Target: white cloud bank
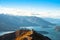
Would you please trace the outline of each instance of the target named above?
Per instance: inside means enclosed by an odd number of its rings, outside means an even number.
[[[34,10],[36,9],[28,10],[24,10],[20,9],[12,8],[0,7],[0,14],[3,14],[1,13],[6,14],[14,15],[23,16],[34,16],[43,17],[56,18],[60,18],[60,10]]]
[[[13,15],[18,15],[25,16],[26,15],[30,16],[31,14],[30,15],[31,11],[24,10],[20,9],[10,8],[1,7],[0,9],[0,13]]]

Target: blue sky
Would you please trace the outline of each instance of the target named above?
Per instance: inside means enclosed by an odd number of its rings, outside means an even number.
[[[0,0],[0,8],[4,8],[3,10],[5,10],[5,8],[8,8],[9,9],[9,8],[13,8],[16,9],[17,7],[19,9],[29,10],[29,12],[31,11],[36,14],[38,13],[38,14],[41,14],[40,12],[42,12],[43,17],[46,16],[48,17],[48,16],[52,16],[53,14],[56,14],[55,17],[57,16],[60,16],[60,15],[57,15],[60,14],[59,10],[60,11],[60,0]],[[57,13],[59,13],[57,14]],[[11,10],[10,10],[11,11]],[[28,13],[28,12],[27,13]],[[21,13],[20,13],[21,14]],[[44,14],[43,14],[44,13]],[[46,13],[46,14],[45,14]]]
[[[17,8],[24,7],[31,7],[34,8],[32,7],[37,8],[60,8],[60,0],[0,0],[0,5],[7,7],[19,7]]]

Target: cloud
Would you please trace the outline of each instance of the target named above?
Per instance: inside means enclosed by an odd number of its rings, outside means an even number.
[[[31,14],[30,13],[31,11],[24,10],[20,9],[12,8],[0,7],[0,13],[13,15],[18,15],[19,17],[19,15],[23,16],[27,15],[30,16]]]
[[[43,17],[44,19],[44,17],[53,18],[60,18],[60,10],[35,10],[35,14],[34,12],[33,14],[39,17]]]
[[[22,9],[12,8],[0,7],[0,15],[1,13],[6,14],[14,15],[23,16],[32,16],[43,17],[56,18],[60,18],[60,10],[44,10],[32,9],[33,10]]]

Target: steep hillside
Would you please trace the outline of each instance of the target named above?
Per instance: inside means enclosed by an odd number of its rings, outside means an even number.
[[[19,30],[13,33],[8,34],[1,36],[0,35],[0,40],[51,40],[51,39],[41,34],[40,34],[33,30]]]

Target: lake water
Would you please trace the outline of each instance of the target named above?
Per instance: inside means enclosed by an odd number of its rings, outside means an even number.
[[[37,31],[37,32],[40,31],[45,31],[49,33],[47,34],[42,34],[52,39],[53,40],[60,40],[60,32],[59,32],[55,30],[54,29],[53,27],[49,28],[45,28],[39,27],[34,27],[33,29]],[[13,32],[14,31],[10,31],[6,32],[0,32],[0,36],[1,35]]]

